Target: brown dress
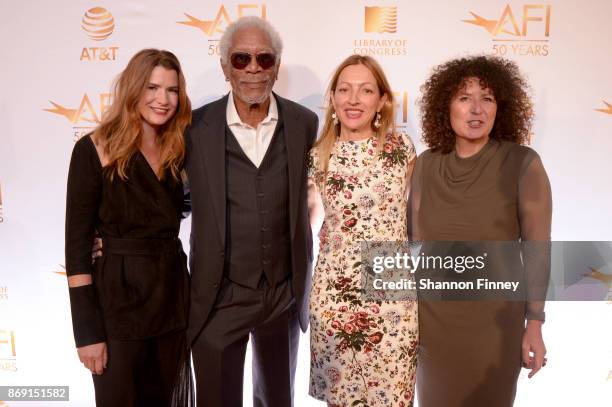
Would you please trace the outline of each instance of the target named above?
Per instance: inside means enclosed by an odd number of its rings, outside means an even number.
[[[490,140],[477,154],[467,158],[459,158],[454,151],[448,154],[427,150],[418,158],[413,177],[411,203],[412,217],[411,234],[414,240],[477,241],[550,241],[551,207],[551,194],[548,179],[538,155],[529,148],[510,142]],[[521,365],[521,343],[526,319],[543,319],[543,302],[516,301],[422,301],[419,297],[419,320],[420,342],[417,373],[417,388],[419,405],[423,407],[494,407],[512,406]],[[527,260],[523,266],[526,277],[537,274],[547,267],[546,259]]]

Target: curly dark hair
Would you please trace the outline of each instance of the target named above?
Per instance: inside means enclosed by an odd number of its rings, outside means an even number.
[[[422,96],[420,104],[423,141],[434,151],[440,150],[444,154],[451,152],[454,148],[455,142],[455,134],[451,126],[450,117],[450,106],[451,100],[458,90],[465,86],[465,80],[470,77],[478,77],[483,88],[488,88],[493,92],[497,105],[497,111],[494,125],[489,135],[490,139],[505,140],[524,145],[528,139],[533,117],[533,112],[531,100],[529,96],[529,86],[521,74],[517,65],[512,61],[498,57],[481,55],[450,60],[434,68],[432,74],[426,82],[421,86]]]

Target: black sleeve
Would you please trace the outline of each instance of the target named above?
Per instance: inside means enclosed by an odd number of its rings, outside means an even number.
[[[68,276],[92,273],[92,248],[95,230],[98,218],[98,210],[101,200],[102,178],[102,168],[96,150],[89,136],[85,136],[75,144],[72,155],[69,169],[67,191],[65,237],[66,272]],[[94,284],[89,284],[82,286],[69,288],[73,329],[76,346],[80,347],[105,341],[106,338],[103,319]]]
[[[96,150],[89,136],[85,136],[75,144],[70,163],[67,186],[65,237],[65,255],[67,276],[92,273],[92,248],[96,225],[98,220],[98,211],[101,199],[102,179],[102,168]]]

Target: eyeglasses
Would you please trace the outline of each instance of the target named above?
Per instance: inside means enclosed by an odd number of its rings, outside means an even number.
[[[276,61],[276,55],[269,53],[262,53],[255,55],[243,52],[236,52],[231,54],[230,59],[231,64],[235,69],[242,70],[246,68],[250,64],[254,55],[258,65],[263,69],[266,70],[274,66]]]

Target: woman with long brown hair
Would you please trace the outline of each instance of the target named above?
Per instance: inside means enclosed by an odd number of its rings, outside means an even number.
[[[178,235],[183,205],[182,165],[185,152],[183,132],[191,120],[191,107],[179,61],[169,51],[146,49],[136,54],[116,80],[113,103],[97,129],[77,142],[73,150],[68,178],[66,213],[66,261],[74,334],[79,358],[92,373],[97,406],[157,406],[186,405],[191,396],[191,379],[185,331],[187,321],[189,277],[185,257]],[[92,264],[91,245],[96,231],[101,235],[105,253]]]
[[[407,240],[407,204],[409,179],[416,156],[414,147],[408,135],[396,132],[393,93],[380,65],[372,57],[352,55],[340,64],[332,77],[328,93],[329,101],[321,136],[310,153],[309,178],[309,209],[313,218],[322,212],[324,220],[319,236],[320,249],[314,274],[310,300],[311,360],[310,395],[333,406],[412,406],[416,373],[416,351],[418,336],[416,300],[390,301],[383,299],[370,300],[362,295],[362,242],[394,242]]]

